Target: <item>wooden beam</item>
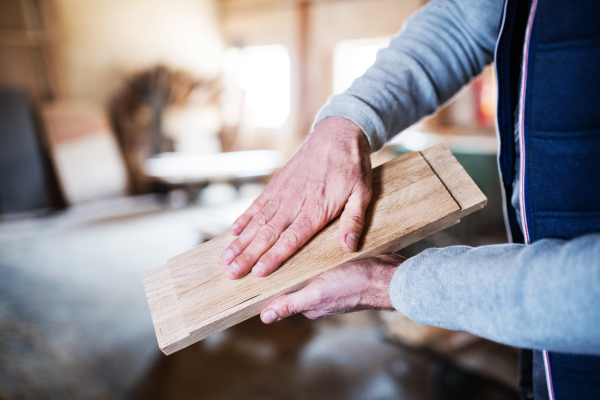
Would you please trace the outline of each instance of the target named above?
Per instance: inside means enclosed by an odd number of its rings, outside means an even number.
[[[47,43],[47,37],[43,31],[12,30],[8,29],[0,29],[0,45],[6,46],[25,47],[41,47]]]
[[[366,214],[366,225],[357,253],[346,253],[340,247],[338,233],[339,219],[332,221],[271,275],[261,278],[249,275],[239,280],[228,280],[224,274],[224,267],[220,262],[220,255],[234,238],[225,234],[169,260],[167,264],[144,274],[143,279],[160,348],[167,355],[205,338],[214,333],[259,314],[263,307],[279,295],[299,290],[320,274],[343,263],[395,251],[457,223],[461,217],[484,206],[486,198],[442,143],[422,152],[409,153],[373,169],[373,197]]]
[[[310,53],[311,16],[312,4],[311,0],[298,0],[296,5],[298,26],[297,33],[297,53],[294,59],[296,63],[294,70],[297,76],[297,95],[295,100],[296,110],[296,136],[303,139],[309,132],[313,117],[309,110],[310,97],[309,93]]]

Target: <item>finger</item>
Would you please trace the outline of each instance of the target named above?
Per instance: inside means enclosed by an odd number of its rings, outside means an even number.
[[[248,225],[254,216],[262,210],[269,202],[267,198],[263,192],[250,206],[242,215],[237,218],[231,226],[228,231],[232,236],[238,236]]]
[[[341,243],[344,250],[348,252],[354,252],[357,250],[360,237],[364,227],[365,213],[371,199],[371,191],[366,189],[361,189],[353,192],[350,196],[340,217],[339,234]]]
[[[279,213],[268,223],[259,229],[255,236],[243,252],[236,257],[226,270],[228,277],[232,279],[237,279],[243,277],[253,268],[262,269],[261,265],[257,263],[258,259],[276,242],[282,232],[291,224],[291,217]]]
[[[245,250],[252,241],[260,229],[268,223],[276,214],[279,208],[278,203],[271,201],[257,213],[253,217],[241,234],[224,250],[221,256],[221,260],[224,264],[228,265]]]
[[[307,213],[301,213],[287,229],[281,233],[277,241],[258,261],[256,268],[251,271],[258,276],[264,276],[268,275],[275,270],[288,258],[310,239],[321,227],[309,217]]]
[[[405,260],[406,262],[406,257],[403,256],[399,254],[393,253],[389,253],[391,254],[383,254],[376,257],[378,259],[391,265],[395,265],[396,266],[402,264]]]
[[[299,291],[293,293],[282,295],[274,300],[265,307],[261,313],[261,319],[264,323],[269,324],[299,313],[314,309],[319,300],[318,293],[309,286]]]

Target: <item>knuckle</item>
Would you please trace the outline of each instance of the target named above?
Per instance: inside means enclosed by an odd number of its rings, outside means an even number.
[[[296,308],[296,307],[293,303],[289,301],[286,301],[281,304],[281,310],[283,315],[288,316],[294,315],[297,313]]]
[[[362,227],[364,224],[364,217],[362,214],[352,213],[353,214],[348,214],[344,216],[344,218],[345,222],[354,226],[358,227]]]
[[[299,247],[301,242],[299,234],[293,229],[288,229],[282,233],[279,238],[282,243],[288,247],[292,247],[294,248]]]
[[[267,224],[268,220],[267,216],[266,215],[262,213],[257,213],[252,219],[252,224],[257,227],[259,227]]]
[[[264,265],[264,267],[262,271],[261,276],[267,276],[273,272],[276,268],[275,268],[267,262],[263,261],[262,257],[259,261],[260,262]]]
[[[286,257],[286,251],[280,246],[278,240],[277,244],[260,257],[260,262],[265,265],[265,276],[276,270],[285,259]]]
[[[308,228],[312,227],[313,223],[309,216],[309,215],[314,219],[318,221],[326,221],[328,217],[326,208],[321,201],[315,201],[308,207],[306,215],[298,218],[297,222],[301,227],[305,226]]]
[[[247,251],[245,251],[239,255],[235,260],[236,264],[242,268],[244,269],[251,263],[250,256]]]
[[[323,303],[325,299],[325,294],[322,290],[317,287],[313,287],[308,290],[310,290],[308,294],[310,298],[312,298],[314,303],[319,304]]]
[[[229,249],[235,253],[236,252],[240,252],[242,248],[242,243],[239,238],[237,238],[229,245],[228,249]]]
[[[257,199],[252,203],[252,207],[259,209],[266,205],[268,203],[269,199],[268,193],[265,189]]]
[[[256,236],[256,238],[259,242],[266,243],[271,243],[276,240],[277,236],[277,233],[273,227],[269,225],[264,225],[258,232]]]
[[[299,238],[310,236],[312,232],[313,228],[313,222],[308,215],[300,215],[295,222],[295,229],[298,234]]]
[[[248,233],[253,232],[257,232],[265,225],[257,222],[254,219],[247,225]]]
[[[313,311],[307,311],[302,313],[305,317],[311,320],[314,320],[319,318],[324,315],[321,314],[321,313]]]
[[[238,224],[239,225],[247,223],[247,222],[252,218],[245,213],[241,215],[234,221],[234,224]]]

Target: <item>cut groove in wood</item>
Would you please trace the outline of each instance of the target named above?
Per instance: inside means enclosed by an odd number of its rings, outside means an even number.
[[[421,151],[421,153],[432,169],[438,176],[462,210],[480,209],[485,206],[487,199],[480,190],[457,160],[443,143],[441,143],[430,147]]]
[[[406,154],[378,167],[373,170],[373,196],[365,217],[365,227],[357,253],[347,253],[342,250],[338,237],[339,217],[326,226],[268,277],[260,278],[250,274],[239,280],[228,280],[224,273],[225,266],[220,263],[220,255],[235,237],[225,234],[169,260],[166,265],[144,274],[144,283],[160,348],[166,354],[170,354],[210,335],[260,313],[263,307],[279,295],[299,290],[323,272],[348,261],[361,259],[396,251],[458,222],[461,217],[484,206],[486,198],[442,143],[422,151]]]

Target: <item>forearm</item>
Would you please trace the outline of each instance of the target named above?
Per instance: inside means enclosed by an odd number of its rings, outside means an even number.
[[[369,139],[372,151],[378,150],[389,139],[424,116],[433,113],[437,107],[449,99],[487,64],[493,60],[493,50],[498,33],[502,2],[498,0],[437,0],[430,3],[410,19],[397,37],[393,38],[388,48],[379,52],[375,64],[344,93],[333,97],[321,110],[314,123],[334,115],[345,117],[360,127]]]
[[[408,260],[398,268],[391,283],[390,294],[394,307],[417,323],[467,331],[496,341],[523,348],[544,349],[574,353],[600,354],[600,253],[600,234],[593,234],[567,241],[545,239],[530,245],[507,244],[474,248],[459,246],[428,250]]]

